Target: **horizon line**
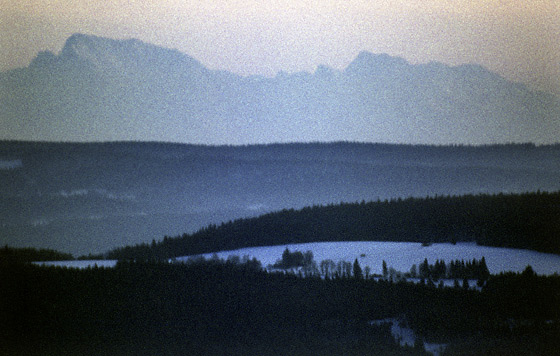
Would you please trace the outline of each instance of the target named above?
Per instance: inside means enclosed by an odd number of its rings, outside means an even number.
[[[443,144],[433,143],[410,143],[388,142],[373,142],[344,140],[322,141],[299,141],[271,142],[240,144],[221,144],[195,143],[175,141],[147,140],[117,140],[75,141],[71,140],[67,141],[43,140],[9,139],[0,139],[0,144],[10,143],[15,144],[24,144],[83,145],[122,144],[151,144],[168,145],[189,146],[215,148],[225,148],[229,147],[233,148],[283,146],[308,145],[338,145],[342,144],[349,145],[394,146],[427,147],[442,148],[450,147],[448,148],[476,148],[493,147],[516,146],[543,147],[560,146],[560,141],[553,143],[519,142],[481,143],[447,143]]]

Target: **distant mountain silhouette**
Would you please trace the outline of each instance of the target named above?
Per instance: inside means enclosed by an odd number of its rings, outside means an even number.
[[[80,34],[70,36],[59,55],[41,51],[28,67],[0,73],[0,120],[3,126],[1,139],[74,141],[117,140],[149,140],[215,144],[300,141],[350,141],[428,143],[432,144],[461,143],[473,144],[515,142],[554,143],[560,136],[560,99],[548,94],[532,91],[522,84],[511,82],[477,65],[448,66],[440,63],[413,65],[401,58],[362,52],[342,71],[320,65],[314,73],[279,73],[274,79],[256,76],[244,77],[227,72],[210,70],[187,54],[134,40],[116,40]]]

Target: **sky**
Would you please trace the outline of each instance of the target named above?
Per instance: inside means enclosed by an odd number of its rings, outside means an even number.
[[[160,0],[156,1],[126,0],[97,1],[93,0],[0,0],[0,71],[26,66],[39,51],[48,50],[58,53],[70,35],[77,32],[113,38],[136,38],[154,44],[177,49],[197,59],[210,69],[222,69],[245,75],[257,74],[271,76],[282,70],[287,72],[312,71],[321,63],[342,70],[363,50],[403,57],[413,64],[437,61],[452,65],[476,62],[510,79],[524,82],[532,88],[548,91],[560,95],[560,0],[349,0],[344,1],[322,0],[207,0],[203,1],[181,0]]]

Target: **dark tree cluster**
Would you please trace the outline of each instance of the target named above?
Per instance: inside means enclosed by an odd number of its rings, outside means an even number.
[[[119,248],[109,252],[108,259],[160,259],[247,247],[312,242],[343,241],[408,241],[424,243],[474,241],[482,245],[529,249],[560,254],[560,223],[560,192],[549,193],[537,192],[522,194],[475,195],[399,199],[393,200],[310,207],[299,210],[284,210],[255,218],[235,220],[218,226],[211,225],[195,233],[173,238],[165,237],[163,241]]]
[[[294,275],[297,269],[297,276],[309,278],[312,277],[318,277],[327,279],[348,279],[353,278],[360,279],[364,279],[364,273],[357,259],[352,263],[345,261],[340,261],[337,263],[329,259],[321,261],[319,266],[314,259],[312,251],[308,251],[304,253],[297,251],[291,252],[287,247],[283,253],[281,259],[268,268],[273,271],[276,269],[290,270]],[[369,267],[365,276],[369,278]]]
[[[485,281],[489,278],[490,274],[484,256],[479,260],[474,259],[470,261],[459,260],[451,261],[447,266],[444,260],[437,260],[433,265],[428,263],[427,258],[420,265],[418,271],[418,277],[423,278],[430,278],[434,280],[444,279],[473,279]]]
[[[287,247],[283,252],[281,260],[277,261],[272,267],[274,268],[287,269],[293,268],[310,266],[314,263],[312,251],[308,251],[304,253],[297,251],[291,252]]]

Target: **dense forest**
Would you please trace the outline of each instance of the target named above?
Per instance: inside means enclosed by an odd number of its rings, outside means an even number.
[[[207,227],[195,233],[172,238],[166,237],[161,241],[114,249],[107,254],[109,259],[161,259],[255,246],[264,246],[294,243],[340,241],[406,241],[427,243],[473,241],[481,245],[517,248],[560,254],[560,192],[535,192],[519,194],[473,195],[414,198],[310,207],[299,210],[290,209],[268,214],[255,218],[241,219]]]
[[[555,355],[560,347],[560,278],[537,276],[529,269],[522,273],[491,276],[481,291],[402,282],[396,283],[365,278],[354,265],[354,274],[323,279],[317,277],[303,278],[293,274],[267,273],[256,260],[239,263],[216,260],[198,261],[185,264],[175,264],[156,262],[119,262],[115,268],[91,268],[83,270],[15,263],[0,264],[0,319],[2,355],[265,355],[424,355],[422,344],[407,348],[400,347],[392,338],[388,326],[373,326],[369,321],[395,317],[402,319],[423,339],[448,344],[446,355],[484,354]]]

